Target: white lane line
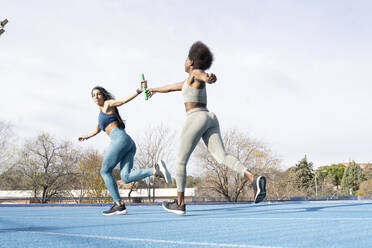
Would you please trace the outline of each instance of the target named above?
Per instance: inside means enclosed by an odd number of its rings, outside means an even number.
[[[223,244],[208,242],[190,242],[186,241],[164,240],[147,239],[135,238],[122,237],[102,236],[97,235],[77,234],[60,233],[52,232],[36,232],[32,231],[28,232],[26,233],[42,234],[73,237],[92,238],[100,239],[113,240],[130,241],[134,241],[150,243],[165,243],[169,244],[190,245],[200,246],[223,247],[230,247],[253,248],[279,248],[281,247],[265,246],[252,245],[240,244]]]
[[[232,218],[226,217],[222,217],[220,218],[206,218],[204,219],[223,220],[258,220],[262,221],[281,220],[290,220],[288,221],[297,220],[307,220],[316,221],[320,220],[333,221],[372,221],[372,218],[352,217],[348,218],[349,217],[339,217],[341,218],[333,217],[328,217],[324,218],[320,217],[319,218],[301,217],[297,218],[293,217],[287,218],[282,217],[274,218],[276,217],[268,218],[262,218],[242,217],[235,217],[237,218],[231,217]]]

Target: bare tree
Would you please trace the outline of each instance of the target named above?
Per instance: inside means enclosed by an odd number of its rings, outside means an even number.
[[[58,141],[50,135],[46,133],[42,133],[35,138],[27,141],[26,142],[20,152],[16,167],[20,168],[27,179],[27,187],[33,190],[35,198],[39,200],[40,202],[45,203],[52,197],[58,195],[65,190],[70,188],[72,183],[71,180],[73,177],[76,166],[79,156],[79,152],[73,148],[72,144],[66,141]]]
[[[131,196],[132,192],[136,191],[138,189],[139,183],[137,182],[131,182],[129,188],[128,196],[128,200],[131,201]]]
[[[265,174],[269,180],[268,179],[268,184],[266,185],[266,189],[268,193],[268,197],[272,197],[274,199],[281,200],[288,199],[285,197],[289,195],[285,193],[288,188],[285,186],[288,184],[288,180],[285,176],[285,172],[278,168],[279,169],[272,169],[269,174]]]
[[[77,170],[77,180],[75,181],[76,185],[75,187],[80,191],[80,197],[85,196],[96,198],[103,197],[108,197],[109,195],[104,182],[100,174],[100,170],[103,160],[103,156],[96,150],[85,150],[78,163]]]
[[[2,173],[0,173],[0,190],[27,190],[27,188],[26,181],[22,172],[19,168],[11,167],[10,168],[6,170]]]
[[[174,132],[167,127],[163,124],[160,124],[156,126],[149,126],[139,139],[139,142],[137,142],[137,153],[135,157],[135,168],[146,168],[154,166],[160,159],[164,160],[166,162],[170,160],[173,156],[173,142]],[[147,187],[149,200],[151,200],[151,194],[152,196],[152,201],[155,201],[155,188],[161,183],[155,178],[149,178],[145,180],[145,182]]]
[[[0,171],[6,170],[9,165],[9,162],[11,157],[10,150],[12,142],[13,144],[14,138],[14,134],[12,129],[12,125],[4,121],[0,121]]]
[[[305,195],[298,188],[298,182],[296,181],[297,177],[295,167],[291,167],[286,170],[282,172],[283,171],[279,171],[271,173],[270,183],[268,185],[268,191],[270,194],[278,199],[289,199],[290,195],[291,196],[297,195],[295,196]]]
[[[235,172],[234,172],[225,165],[218,163],[207,150],[206,146],[200,142],[196,150],[196,156],[201,165],[204,170],[205,175],[204,179],[199,186],[202,192],[209,194],[217,193],[228,201],[237,201],[241,195],[247,195],[247,185],[250,185],[247,179]],[[280,161],[272,155],[271,151],[261,142],[251,139],[247,134],[240,132],[235,129],[233,129],[223,134],[223,139],[226,151],[237,158],[242,164],[246,165],[248,169],[255,173],[259,173],[268,176],[272,170],[279,168]]]

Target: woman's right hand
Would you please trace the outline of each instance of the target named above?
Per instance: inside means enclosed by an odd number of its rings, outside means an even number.
[[[139,90],[143,91],[143,89],[147,89],[148,85],[147,84],[147,80],[144,80],[140,82],[140,85]]]
[[[148,88],[148,90],[147,88],[145,92],[148,94],[149,99],[150,98],[156,93],[154,89],[152,88]]]
[[[78,141],[83,142],[81,141],[87,140],[87,137],[85,136],[79,136],[78,139]]]

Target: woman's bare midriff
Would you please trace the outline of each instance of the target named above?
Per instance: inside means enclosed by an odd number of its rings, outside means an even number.
[[[193,102],[186,102],[184,103],[186,112],[187,112],[192,109],[195,108],[206,108],[207,105],[205,104]]]
[[[114,121],[110,123],[106,126],[105,131],[108,135],[109,135],[112,128],[118,127],[118,122],[116,121]]]

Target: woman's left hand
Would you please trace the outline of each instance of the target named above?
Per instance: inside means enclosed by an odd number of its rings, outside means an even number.
[[[211,74],[207,73],[207,83],[212,84],[216,82],[217,80],[217,78],[215,74],[211,73],[209,73]]]

